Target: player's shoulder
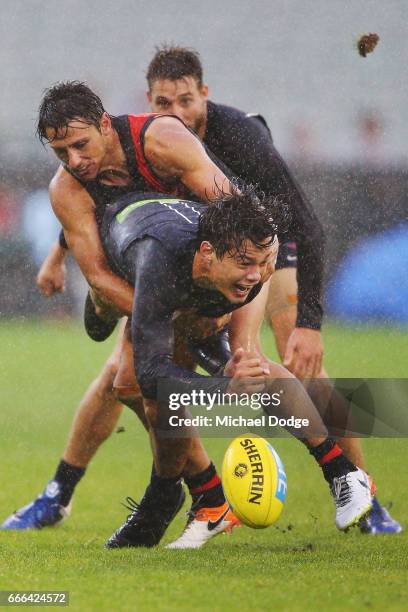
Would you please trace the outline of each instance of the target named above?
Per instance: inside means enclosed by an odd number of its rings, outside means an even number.
[[[225,129],[229,127],[237,129],[244,130],[249,133],[255,133],[266,130],[270,133],[269,128],[265,119],[261,114],[254,112],[247,112],[234,107],[209,101],[208,104],[208,120],[209,126],[219,127]]]
[[[144,133],[144,153],[147,160],[152,164],[156,171],[162,171],[163,175],[171,177],[173,173],[170,169],[172,163],[177,159],[187,160],[186,155],[186,146],[188,151],[192,151],[192,145],[195,147],[198,140],[178,117],[170,115],[157,115]]]
[[[74,197],[76,201],[80,198],[84,198],[88,199],[89,197],[87,192],[83,185],[66,169],[61,165],[56,172],[49,184],[49,194],[52,205],[54,209],[64,206],[72,201]]]
[[[236,120],[245,119],[246,113],[238,108],[223,104],[212,102],[214,101],[209,100],[207,104],[208,104],[208,112],[209,116],[214,115],[225,119]]]
[[[180,129],[185,132],[186,127],[182,120],[178,117],[170,114],[166,115],[166,114],[151,113],[145,115],[146,121],[151,120],[149,127],[149,132],[152,133],[156,132],[160,132],[169,128],[173,129]]]
[[[151,119],[144,133],[144,137],[145,147],[156,145],[171,145],[172,147],[177,140],[189,136],[189,131],[181,119],[173,115],[152,114]]]
[[[117,116],[113,118],[113,125],[121,124],[129,122],[131,124],[139,124],[141,125],[154,119],[158,116],[161,116],[156,113],[146,112],[147,113],[129,114]]]
[[[62,164],[57,170],[50,182],[49,187],[49,191],[51,195],[57,195],[65,193],[67,190],[72,191],[84,189],[79,182]]]
[[[125,133],[126,129],[130,128],[131,133],[138,135],[145,134],[147,129],[151,135],[159,132],[169,125],[177,125],[183,122],[172,115],[165,115],[149,112],[144,113],[129,114],[112,117],[112,126],[120,133]],[[160,119],[160,121],[156,121],[156,119]]]

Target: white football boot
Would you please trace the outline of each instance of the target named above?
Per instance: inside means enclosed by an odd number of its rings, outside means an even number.
[[[213,537],[221,533],[230,533],[234,527],[240,525],[239,519],[234,516],[226,502],[223,505],[215,507],[208,507],[191,510],[187,513],[189,517],[187,524],[181,536],[176,540],[165,547],[169,549],[198,549]]]
[[[336,511],[336,516],[335,520],[336,526],[339,530],[346,530],[350,527],[357,524],[372,508],[372,499],[371,484],[368,476],[362,469],[357,469],[356,471],[352,471],[343,476],[334,478],[330,488],[332,496],[334,500]]]

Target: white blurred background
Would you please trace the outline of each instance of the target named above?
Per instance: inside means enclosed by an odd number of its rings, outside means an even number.
[[[178,1],[97,0],[2,0],[0,45],[2,69],[1,112],[0,122],[2,155],[14,160],[41,150],[34,139],[36,111],[42,90],[58,80],[75,79],[86,80],[99,92],[112,114],[144,110],[145,70],[157,44],[167,41],[194,47],[200,52],[213,100],[264,113],[283,154],[293,154],[298,131],[308,132],[311,152],[324,159],[337,160],[356,158],[361,148],[359,126],[363,113],[376,113],[381,123],[382,157],[387,162],[407,161],[408,121],[408,87],[405,73],[408,56],[408,3],[404,0],[329,0],[254,0],[245,3],[234,0]],[[356,43],[361,33],[378,32],[381,40],[375,52],[364,59],[356,53]]]

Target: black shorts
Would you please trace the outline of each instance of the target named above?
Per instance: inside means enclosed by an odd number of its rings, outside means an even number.
[[[196,363],[212,376],[222,376],[223,369],[227,362],[232,357],[229,341],[229,336],[228,327],[226,327],[217,334],[196,342],[189,342],[189,348],[190,352]]]
[[[276,270],[287,268],[297,268],[297,246],[295,242],[292,241],[288,242],[284,242],[279,245],[279,249],[276,264]]]

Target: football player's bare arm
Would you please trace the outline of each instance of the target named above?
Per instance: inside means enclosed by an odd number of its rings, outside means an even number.
[[[242,347],[247,351],[256,352],[266,363],[267,359],[262,352],[260,338],[260,331],[264,316],[266,304],[268,297],[270,280],[275,268],[279,245],[278,240],[275,240],[273,254],[268,262],[262,272],[262,278],[263,286],[256,298],[249,303],[233,312],[232,319],[230,325],[230,332],[231,348],[233,352],[238,348]]]
[[[233,312],[229,326],[231,351],[233,352],[242,347],[246,351],[255,352],[262,355],[260,340],[260,329],[263,321],[266,301],[268,294],[269,283],[266,283],[256,298],[249,303]]]
[[[144,147],[145,156],[154,168],[156,173],[163,178],[171,178],[178,177],[186,187],[204,201],[210,201],[217,198],[217,192],[221,189],[228,194],[230,190],[230,181],[221,170],[208,156],[205,149],[200,140],[187,129],[178,119],[171,117],[160,117],[151,123],[146,131]]]
[[[48,254],[42,264],[36,278],[37,285],[39,289],[44,296],[49,297],[56,293],[65,291],[65,278],[66,274],[65,259],[67,252],[60,244],[58,240],[51,246]]]
[[[93,290],[93,294],[102,302],[114,307],[119,314],[131,314],[133,302],[133,288],[123,280],[114,274],[110,269],[103,250],[94,214],[94,202],[84,188],[64,170],[60,169],[50,183],[50,198],[53,210],[63,227],[66,240],[69,247],[88,283]]]

